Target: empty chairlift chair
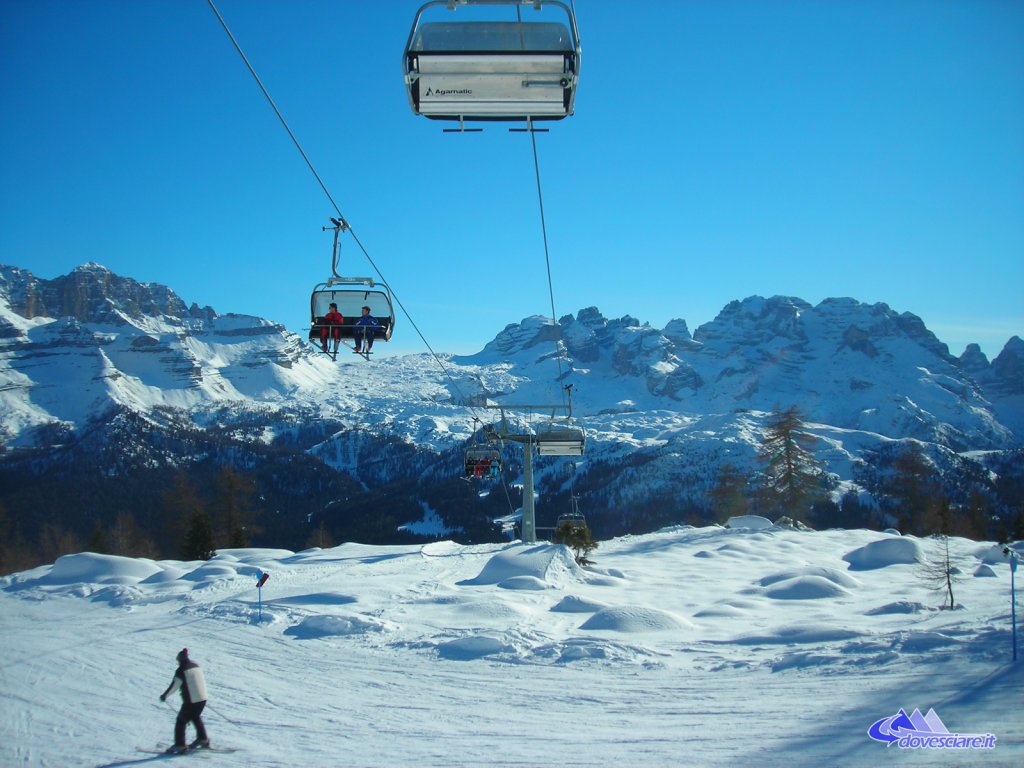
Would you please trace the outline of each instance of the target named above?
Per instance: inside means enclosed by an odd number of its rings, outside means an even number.
[[[404,55],[405,81],[411,106],[416,114],[438,120],[558,120],[573,114],[580,62],[580,50],[575,17],[570,7],[556,0],[435,0],[421,7],[414,20]],[[566,13],[568,24],[552,21],[442,21],[421,22],[422,12],[434,6],[447,6],[456,12],[460,6],[499,5],[523,6],[522,15],[528,15],[547,7],[558,7]]]
[[[572,456],[580,456],[584,455],[585,435],[583,428],[570,425],[550,424],[536,432],[535,441],[539,455]]]

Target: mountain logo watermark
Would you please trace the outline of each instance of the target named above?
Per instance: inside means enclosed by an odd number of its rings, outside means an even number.
[[[885,743],[887,747],[895,744],[901,749],[938,749],[953,750],[976,749],[994,749],[997,737],[993,734],[967,734],[950,732],[932,708],[925,716],[917,708],[909,715],[901,708],[897,714],[877,721],[866,731],[873,740]]]

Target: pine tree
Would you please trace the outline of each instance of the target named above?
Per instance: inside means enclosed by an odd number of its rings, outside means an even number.
[[[195,483],[186,471],[177,471],[174,476],[169,490],[163,494],[160,515],[163,523],[157,527],[156,535],[162,543],[159,549],[168,553],[177,552],[186,536],[194,516],[206,510],[206,505]]]
[[[323,549],[330,548],[335,546],[334,541],[331,535],[327,530],[324,521],[321,520],[318,527],[311,532],[305,543],[305,548],[317,547]]]
[[[93,531],[87,544],[87,549],[93,553],[102,554],[110,554],[110,549],[105,531],[99,518],[96,518]]]
[[[246,528],[250,513],[251,500],[255,493],[255,486],[252,480],[228,466],[224,466],[219,472],[216,481],[216,499],[214,507],[217,514],[218,526],[217,539],[223,542],[227,548],[239,548],[247,546]]]
[[[795,405],[783,410],[776,410],[769,417],[761,443],[760,459],[767,465],[761,475],[767,503],[775,510],[780,510],[795,522],[802,522],[820,487],[821,467],[809,449],[817,439],[803,431],[803,418]]]
[[[182,559],[187,561],[192,560],[208,560],[215,555],[213,529],[209,516],[204,511],[197,511],[192,515],[189,526],[182,548]]]
[[[731,517],[747,514],[749,503],[747,497],[747,479],[732,463],[725,463],[719,470],[715,484],[710,491],[709,495],[712,506],[712,518],[715,522],[724,523]]]
[[[890,500],[900,528],[906,532],[921,536],[939,533],[951,534],[949,502],[940,486],[936,469],[930,462],[918,442],[909,442],[894,460],[892,474],[882,483],[882,493]]]
[[[575,520],[569,519],[561,522],[555,530],[554,539],[556,543],[562,544],[573,550],[576,562],[581,565],[589,564],[588,556],[599,545],[593,541],[591,531],[585,523],[581,524]]]

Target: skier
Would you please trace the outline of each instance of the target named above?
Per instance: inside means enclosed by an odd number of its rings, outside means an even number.
[[[363,315],[355,322],[356,329],[354,337],[355,341],[355,353],[367,355],[371,353],[376,331],[381,328],[380,322],[370,314],[371,310],[369,306],[363,306],[361,310]],[[365,341],[365,347],[362,345]]]
[[[332,359],[336,359],[341,337],[341,327],[345,320],[338,310],[337,304],[333,302],[329,305],[329,313],[323,317],[321,329],[321,347],[324,352],[332,355]],[[329,337],[333,342],[333,352],[329,347]]]
[[[174,745],[167,749],[168,753],[179,753],[198,748],[208,748],[210,744],[201,715],[206,705],[207,694],[204,676],[201,668],[189,658],[188,649],[184,648],[177,655],[176,659],[179,665],[168,688],[160,697],[160,701],[166,701],[168,696],[180,688],[182,700],[182,704],[177,716],[175,724]],[[187,746],[185,741],[186,727],[189,722],[194,723],[197,739]]]

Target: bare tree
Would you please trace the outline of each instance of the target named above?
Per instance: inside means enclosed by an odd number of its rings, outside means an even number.
[[[921,565],[922,577],[929,586],[937,591],[944,591],[948,602],[948,607],[951,611],[955,606],[953,586],[961,580],[961,572],[952,562],[949,547],[949,537],[944,534],[939,534],[930,538],[937,544],[937,550],[933,557],[923,561]]]

